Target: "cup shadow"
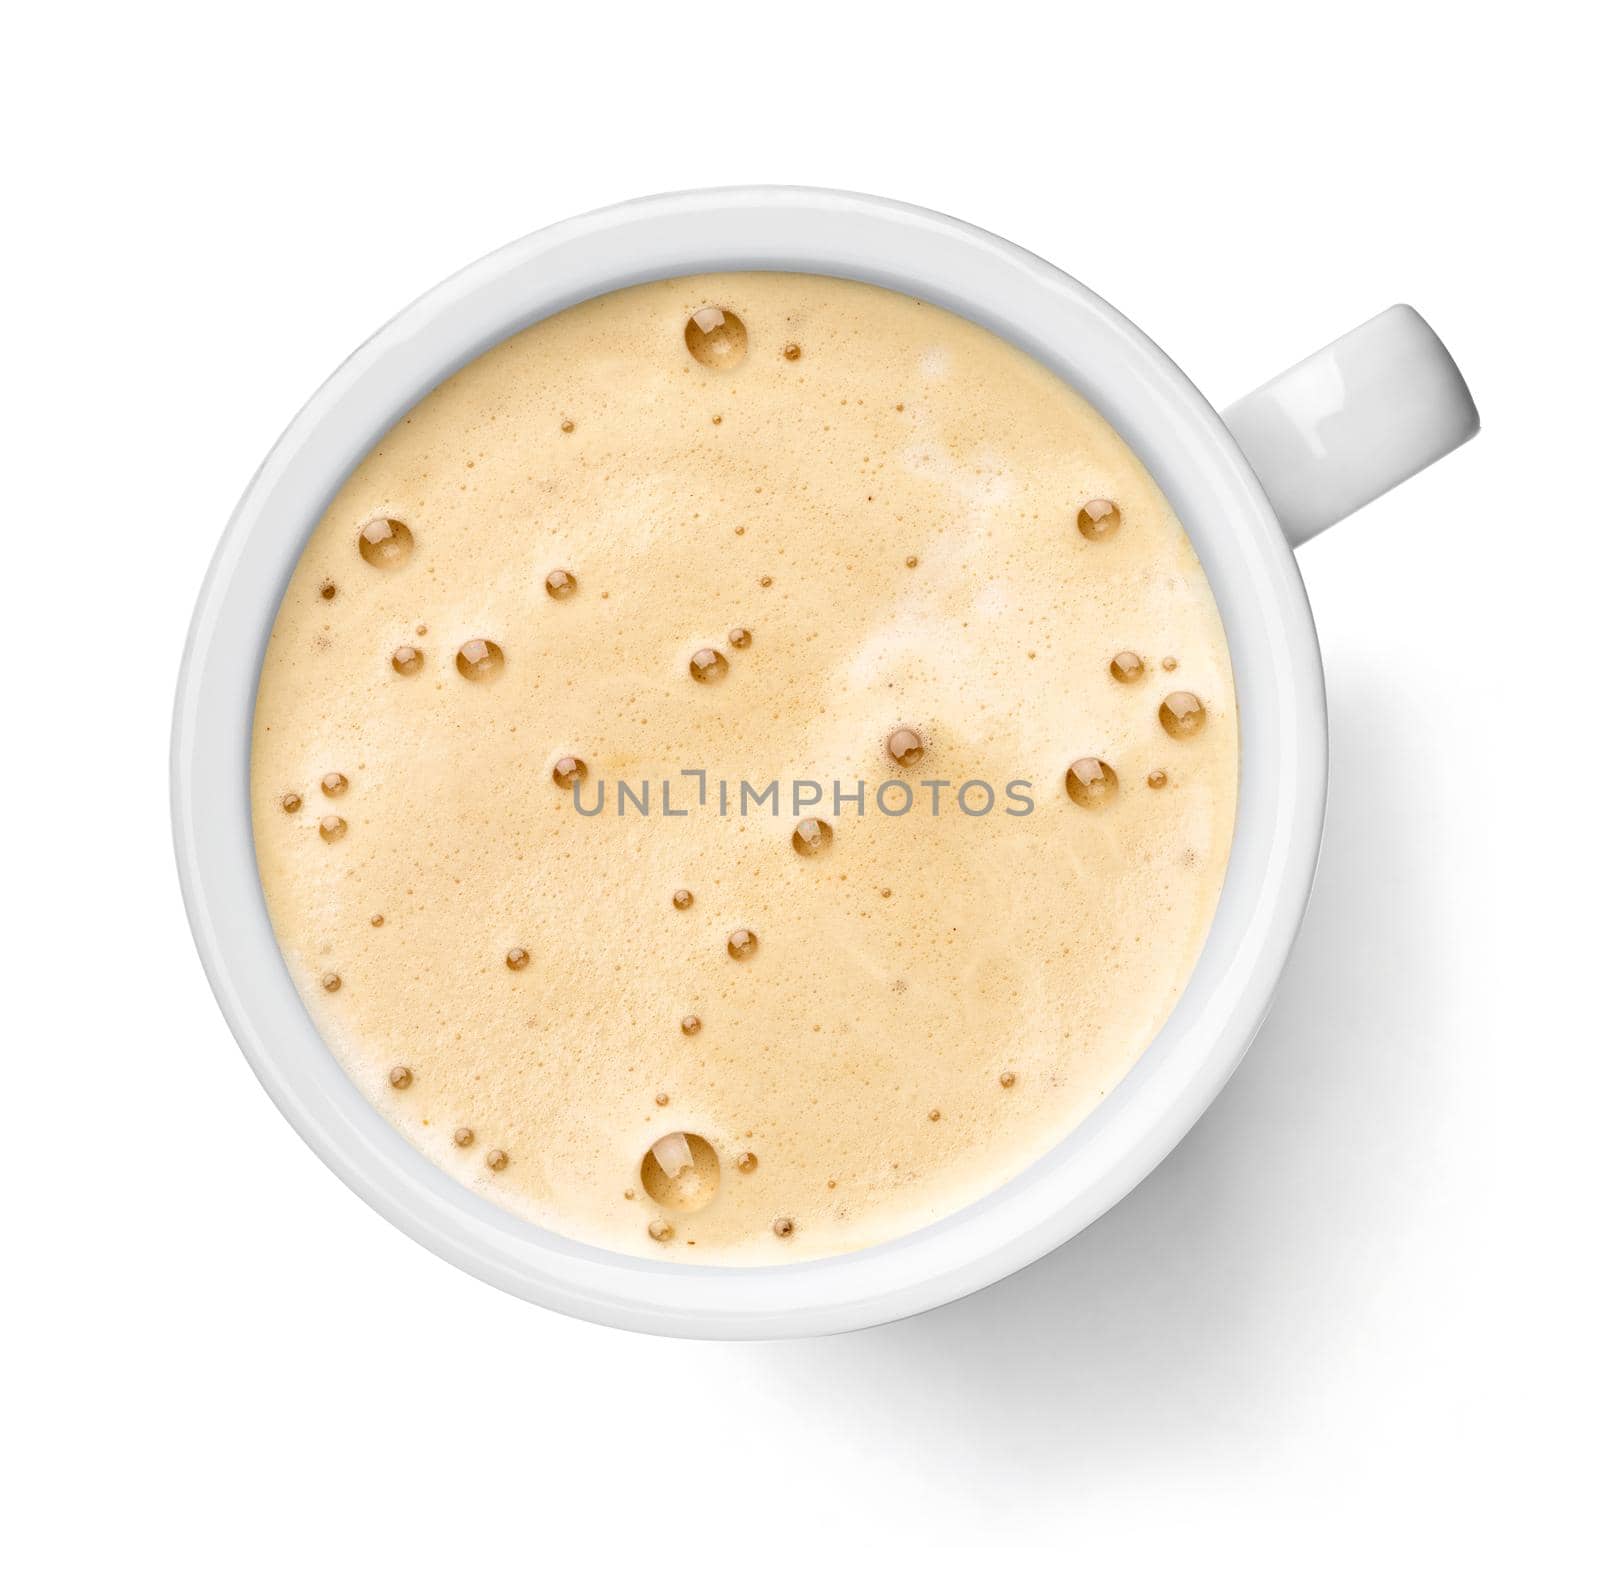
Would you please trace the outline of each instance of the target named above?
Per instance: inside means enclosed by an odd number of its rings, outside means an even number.
[[[1427,1027],[1431,990],[1442,974],[1428,954],[1427,830],[1400,786],[1374,787],[1362,764],[1403,765],[1407,706],[1379,677],[1346,677],[1330,698],[1332,774],[1325,843],[1316,891],[1275,1004],[1246,1060],[1214,1106],[1149,1180],[1073,1241],[1006,1281],[935,1312],[868,1332],[790,1345],[778,1394],[805,1401],[811,1414],[848,1421],[863,1440],[880,1434],[908,1461],[970,1475],[979,1461],[1056,1484],[1064,1470],[1149,1467],[1189,1445],[1265,1446],[1294,1424],[1318,1378],[1316,1364],[1348,1331],[1374,1247],[1389,1249],[1406,1204],[1407,1143],[1425,1130],[1447,1066]]]

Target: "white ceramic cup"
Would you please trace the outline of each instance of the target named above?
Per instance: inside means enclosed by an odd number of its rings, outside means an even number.
[[[1326,715],[1317,636],[1290,548],[1468,439],[1478,428],[1474,404],[1448,352],[1413,309],[1392,307],[1220,415],[1146,336],[1078,282],[1016,246],[948,217],[881,199],[821,190],[762,187],[656,196],[564,222],[507,246],[434,288],[365,343],[308,402],[266,458],[227,525],[198,600],[178,685],[171,757],[177,860],[193,933],[217,999],[242,1049],[277,1106],[324,1161],[384,1217],[442,1256],[500,1288],[578,1317],[656,1333],[729,1339],[819,1334],[881,1323],[949,1301],[1009,1274],[1064,1242],[1113,1205],[1161,1161],[1219,1092],[1263,1020],[1308,900],[1321,837],[1326,777]],[[728,270],[790,270],[864,280],[930,301],[989,328],[1058,373],[1101,411],[1155,476],[1201,557],[1225,625],[1236,682],[1240,745],[1238,824],[1218,910],[1190,983],[1155,1041],[1101,1105],[1054,1149],[983,1200],[916,1233],[854,1253],[764,1269],[701,1267],[615,1255],[539,1229],[477,1196],[418,1154],[364,1099],[324,1046],[292,984],[272,933],[254,860],[249,799],[251,724],[258,675],[274,613],[307,536],[347,474],[389,427],[442,379],[515,331],[596,294],[664,277]]]

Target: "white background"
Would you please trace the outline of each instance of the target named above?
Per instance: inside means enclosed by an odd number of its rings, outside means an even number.
[[[492,7],[452,4],[38,7],[8,25],[0,100],[7,164],[4,402],[6,982],[4,1037],[7,1523],[0,1541],[16,1581],[171,1581],[888,1580],[969,1575],[1022,1550],[1068,1580],[1593,1580],[1597,1103],[1595,283],[1591,50],[1549,7],[1056,6]],[[187,937],[170,857],[165,761],[171,691],[192,598],[231,504],[290,414],[357,341],[446,272],[542,223],[646,191],[768,179],[879,191],[959,214],[1057,261],[1138,320],[1220,404],[1395,300],[1414,301],[1457,354],[1484,414],[1479,440],[1302,552],[1329,672],[1333,781],[1322,877],[1277,1007],[1229,1091],[1151,1181],[1069,1246],[998,1288],[919,1320],[833,1341],[734,1348],[625,1336],[539,1312],[463,1276],[384,1225],[319,1164],[274,1112],[224,1030]]]

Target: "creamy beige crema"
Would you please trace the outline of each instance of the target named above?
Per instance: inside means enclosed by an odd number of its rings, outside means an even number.
[[[286,963],[327,1044],[376,1109],[447,1174],[542,1226],[614,1250],[678,1262],[774,1263],[846,1251],[917,1229],[1000,1185],[1063,1138],[1129,1069],[1172,1009],[1208,932],[1228,856],[1237,785],[1236,711],[1223,627],[1194,550],[1152,479],[1106,422],[1058,378],[996,336],[926,303],[846,280],[754,272],[655,282],[581,304],[495,346],[416,405],[355,469],[314,531],[284,595],[262,669],[253,738],[254,831],[260,875]]]

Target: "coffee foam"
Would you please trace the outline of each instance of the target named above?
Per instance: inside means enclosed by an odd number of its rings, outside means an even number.
[[[279,609],[260,680],[251,768],[258,867],[285,960],[331,1051],[392,1124],[451,1175],[533,1221],[598,1245],[659,1259],[761,1264],[842,1252],[915,1229],[993,1189],[1060,1140],[1128,1070],[1169,1013],[1204,942],[1226,864],[1237,790],[1236,712],[1223,630],[1198,561],[1160,491],[1102,417],[1053,375],[989,333],[929,305],[856,282],[738,273],[653,283],[581,304],[494,347],[419,403],[351,474],[311,536]],[[656,1141],[706,1142],[721,1167],[706,1205],[660,1206],[640,1173]],[[866,783],[867,808],[737,811],[739,780]],[[1116,795],[1088,810],[1067,796],[1067,767],[1087,757],[1115,768]],[[1181,739],[1162,728],[1161,702],[1180,690],[1204,702],[1203,730]],[[870,791],[896,777],[922,795],[906,816],[880,815]],[[653,783],[652,816],[616,816],[616,780]],[[995,786],[995,814],[963,817],[952,800],[968,778]],[[1078,514],[1103,499],[1121,515],[1113,533],[1091,539]],[[902,770],[885,746],[903,726],[921,736],[923,759]],[[504,660],[485,675],[456,659],[470,641],[491,641]],[[827,822],[829,842],[802,853],[794,832],[803,816]],[[1003,815],[1010,780],[1031,781],[1032,815]],[[1122,651],[1142,658],[1142,675],[1124,683],[1109,668]],[[713,794],[703,810],[682,768],[705,768]],[[563,756],[587,766],[576,790],[557,785]],[[709,306],[724,314],[695,344],[685,330]],[[733,814],[715,814],[718,777],[734,785]],[[690,816],[659,815],[662,779]],[[920,781],[950,781],[934,817]],[[724,664],[700,682],[692,663],[706,649]],[[758,939],[746,958],[728,951],[738,930]],[[346,822],[335,842],[318,839],[324,817]]]

